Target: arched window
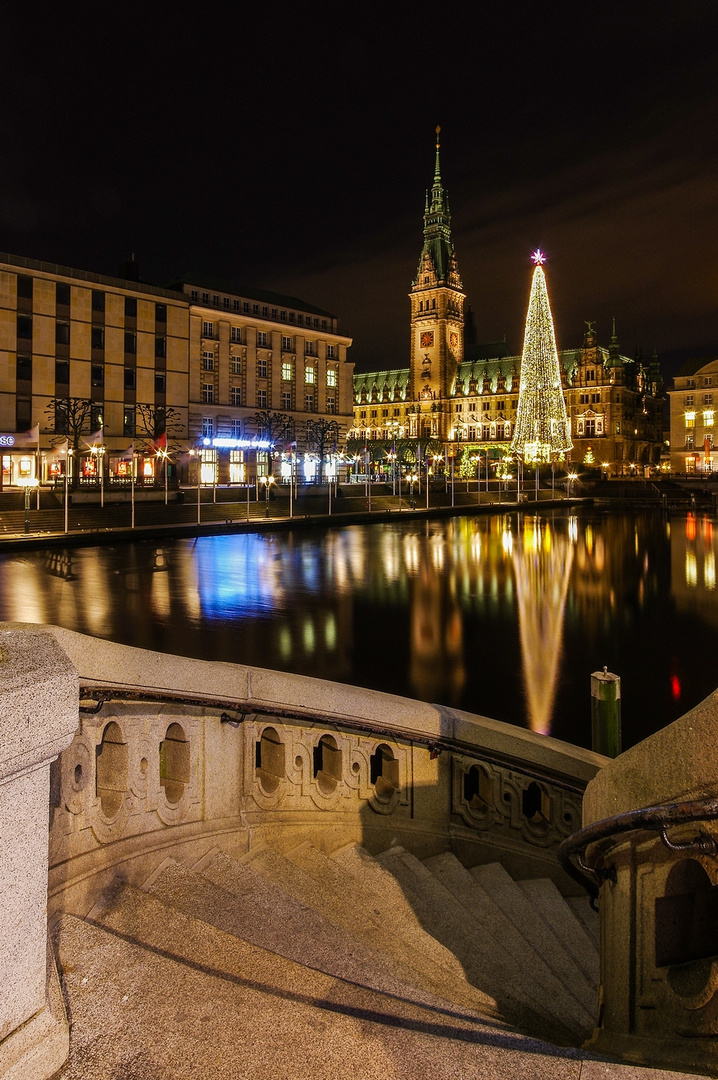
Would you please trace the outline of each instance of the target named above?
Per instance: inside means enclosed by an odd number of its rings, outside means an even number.
[[[128,747],[123,738],[121,729],[117,723],[111,721],[104,730],[101,743],[96,748],[96,793],[100,800],[103,814],[108,817],[114,817],[120,808],[129,785],[129,756]]]
[[[326,795],[331,794],[336,788],[342,777],[342,756],[335,739],[330,735],[323,735],[314,749],[313,760],[313,773],[320,791]]]
[[[181,726],[176,723],[171,723],[168,728],[164,739],[160,744],[160,784],[164,791],[168,802],[172,804],[179,803],[190,780],[190,745]]]

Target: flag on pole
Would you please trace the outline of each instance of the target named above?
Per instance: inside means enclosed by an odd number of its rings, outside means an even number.
[[[26,432],[19,433],[14,436],[14,445],[19,447],[30,446],[35,446],[39,445],[39,423]]]
[[[162,435],[150,442],[149,449],[150,453],[156,453],[167,450],[167,434],[165,431]]]
[[[125,450],[117,452],[116,457],[119,461],[131,462],[133,460],[135,451],[134,442]]]
[[[86,446],[91,447],[102,445],[103,441],[103,431],[101,427],[95,432],[89,435],[88,439],[83,440]]]
[[[67,457],[69,447],[69,442],[67,438],[64,438],[63,440],[51,448],[48,455],[51,458]]]

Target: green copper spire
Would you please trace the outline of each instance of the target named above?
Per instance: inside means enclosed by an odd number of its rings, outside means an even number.
[[[453,248],[451,237],[448,198],[442,184],[440,168],[440,127],[436,126],[435,165],[433,183],[430,194],[427,192],[424,215],[424,243],[418,273],[414,283],[416,284],[423,266],[426,253],[430,257],[437,280],[442,281],[447,279]]]

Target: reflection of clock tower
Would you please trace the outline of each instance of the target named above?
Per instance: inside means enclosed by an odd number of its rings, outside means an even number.
[[[441,183],[439,152],[439,127],[437,127],[435,175],[431,192],[427,193],[424,217],[424,244],[417,272],[410,295],[412,308],[411,323],[411,366],[409,394],[420,406],[419,421],[414,435],[430,436],[446,439],[451,420],[446,399],[453,394],[457,367],[463,358],[464,336],[464,295],[451,237],[448,197]]]

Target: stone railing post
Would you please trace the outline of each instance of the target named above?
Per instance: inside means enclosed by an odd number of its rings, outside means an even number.
[[[64,652],[52,636],[40,627],[4,625],[0,629],[0,1080],[45,1080],[64,1063],[69,1049],[68,1027],[53,965],[48,960],[47,907],[49,792],[50,763],[71,741],[78,724],[78,676]]]

